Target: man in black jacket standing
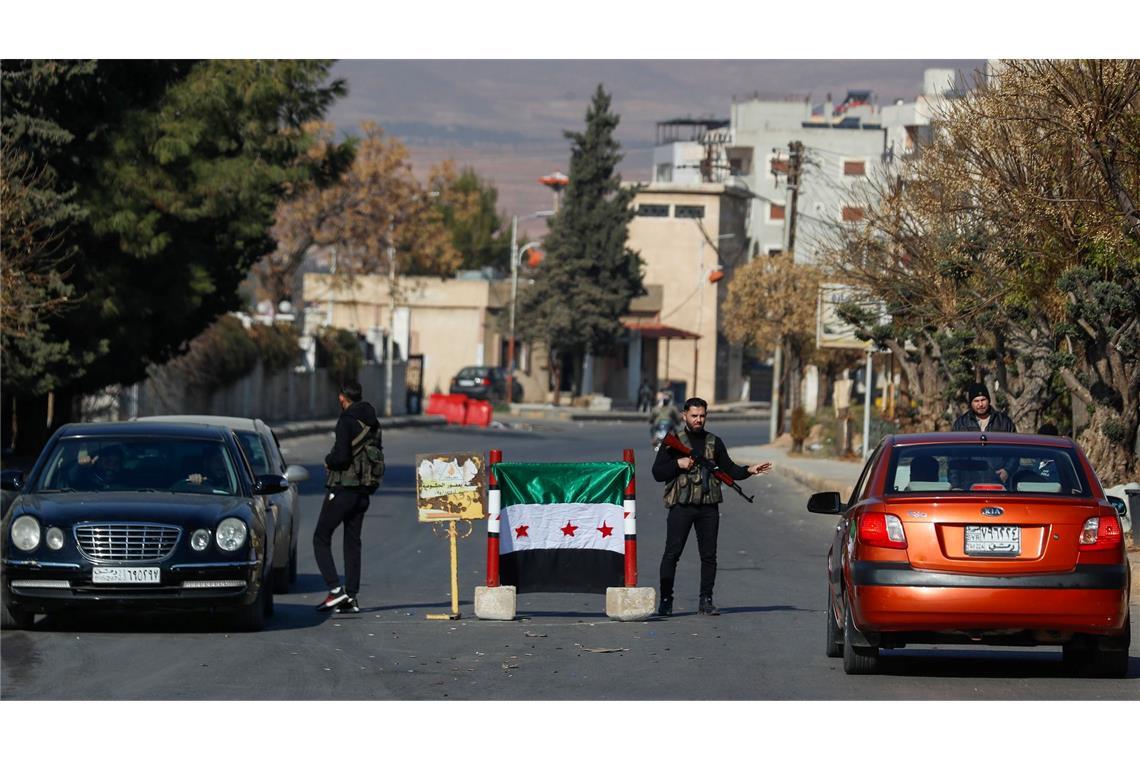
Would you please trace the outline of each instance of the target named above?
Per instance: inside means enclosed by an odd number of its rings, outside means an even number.
[[[361,560],[361,533],[364,515],[369,506],[369,497],[376,487],[362,484],[359,458],[363,443],[370,438],[380,445],[379,421],[372,405],[362,400],[362,387],[357,381],[348,381],[342,385],[338,398],[342,411],[336,426],[334,446],[325,459],[327,493],[314,531],[313,542],[315,558],[329,592],[325,600],[317,607],[318,611],[359,612],[357,597],[360,584]],[[345,580],[342,586],[331,551],[332,534],[341,523],[344,527],[343,544]]]
[[[952,432],[1017,432],[1012,419],[1006,414],[992,407],[987,387],[983,383],[975,382],[968,387],[967,394],[970,409],[955,420],[952,426]],[[987,479],[996,476],[998,482],[1006,484],[1018,464],[1016,459],[1001,460],[989,459],[994,471],[983,478]],[[969,484],[956,482],[952,485],[964,487]]]
[[[722,497],[720,482],[690,456],[683,456],[663,444],[658,450],[653,467],[654,480],[666,483],[664,502],[668,510],[666,542],[660,569],[661,597],[657,614],[664,616],[672,615],[674,582],[677,565],[691,529],[695,529],[701,562],[699,602],[698,613],[708,615],[719,615],[712,598],[717,564],[717,542],[719,527],[719,507]],[[685,427],[677,436],[689,449],[715,464],[736,481],[764,473],[772,466],[769,462],[746,467],[733,463],[722,440],[705,430],[708,402],[696,397],[685,400],[683,411]]]

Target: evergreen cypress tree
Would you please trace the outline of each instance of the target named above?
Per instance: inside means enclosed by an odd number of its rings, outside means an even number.
[[[585,132],[564,132],[572,144],[569,179],[562,205],[553,220],[543,247],[546,255],[534,284],[520,295],[519,332],[526,340],[542,342],[548,348],[557,399],[563,371],[559,357],[572,351],[580,362],[586,352],[597,354],[612,349],[623,331],[619,318],[627,311],[631,299],[644,293],[642,285],[642,260],[637,253],[627,248],[628,225],[634,214],[631,203],[635,190],[621,187],[621,179],[615,168],[621,159],[620,147],[613,134],[620,117],[610,110],[611,98],[599,84],[587,111]]]

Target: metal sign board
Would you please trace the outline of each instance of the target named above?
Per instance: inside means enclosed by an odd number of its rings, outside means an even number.
[[[842,348],[866,351],[872,349],[872,341],[862,340],[855,335],[855,327],[841,319],[839,315],[839,307],[847,303],[858,303],[879,315],[879,325],[889,320],[884,303],[870,298],[863,292],[849,285],[834,283],[822,283],[820,287],[817,306],[817,348]]]
[[[480,519],[486,517],[486,467],[482,456],[475,453],[416,454],[416,477],[418,522],[430,522]]]

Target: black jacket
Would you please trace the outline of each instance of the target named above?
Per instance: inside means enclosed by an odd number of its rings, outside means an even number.
[[[325,465],[330,470],[346,470],[353,464],[352,442],[360,433],[362,429],[359,423],[373,429],[377,445],[381,445],[381,433],[377,414],[370,403],[362,401],[354,403],[342,412],[336,424],[334,445],[325,459]],[[367,493],[369,489],[348,487],[344,490],[352,490]]]
[[[677,464],[677,460],[684,456],[664,445],[660,445],[651,471],[656,482],[668,482],[678,477],[681,471]],[[718,437],[714,450],[714,459],[719,468],[735,480],[742,480],[748,478],[750,474],[746,468],[733,462],[729,457],[723,440]],[[703,453],[706,445],[704,432],[698,433],[687,431],[694,451]]]
[[[985,432],[1006,432],[1013,433],[1017,432],[1012,419],[1005,413],[991,407],[990,414],[991,420],[987,427]],[[975,414],[972,409],[957,418],[953,423],[952,432],[964,432],[981,431],[981,427]]]

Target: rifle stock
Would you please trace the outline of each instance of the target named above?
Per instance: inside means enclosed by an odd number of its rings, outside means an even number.
[[[670,432],[663,440],[662,444],[684,456],[692,458],[696,464],[708,470],[710,474],[735,491],[750,503],[754,503],[754,498],[746,494],[731,476],[719,468],[715,463],[696,453],[679,439],[675,433]]]

